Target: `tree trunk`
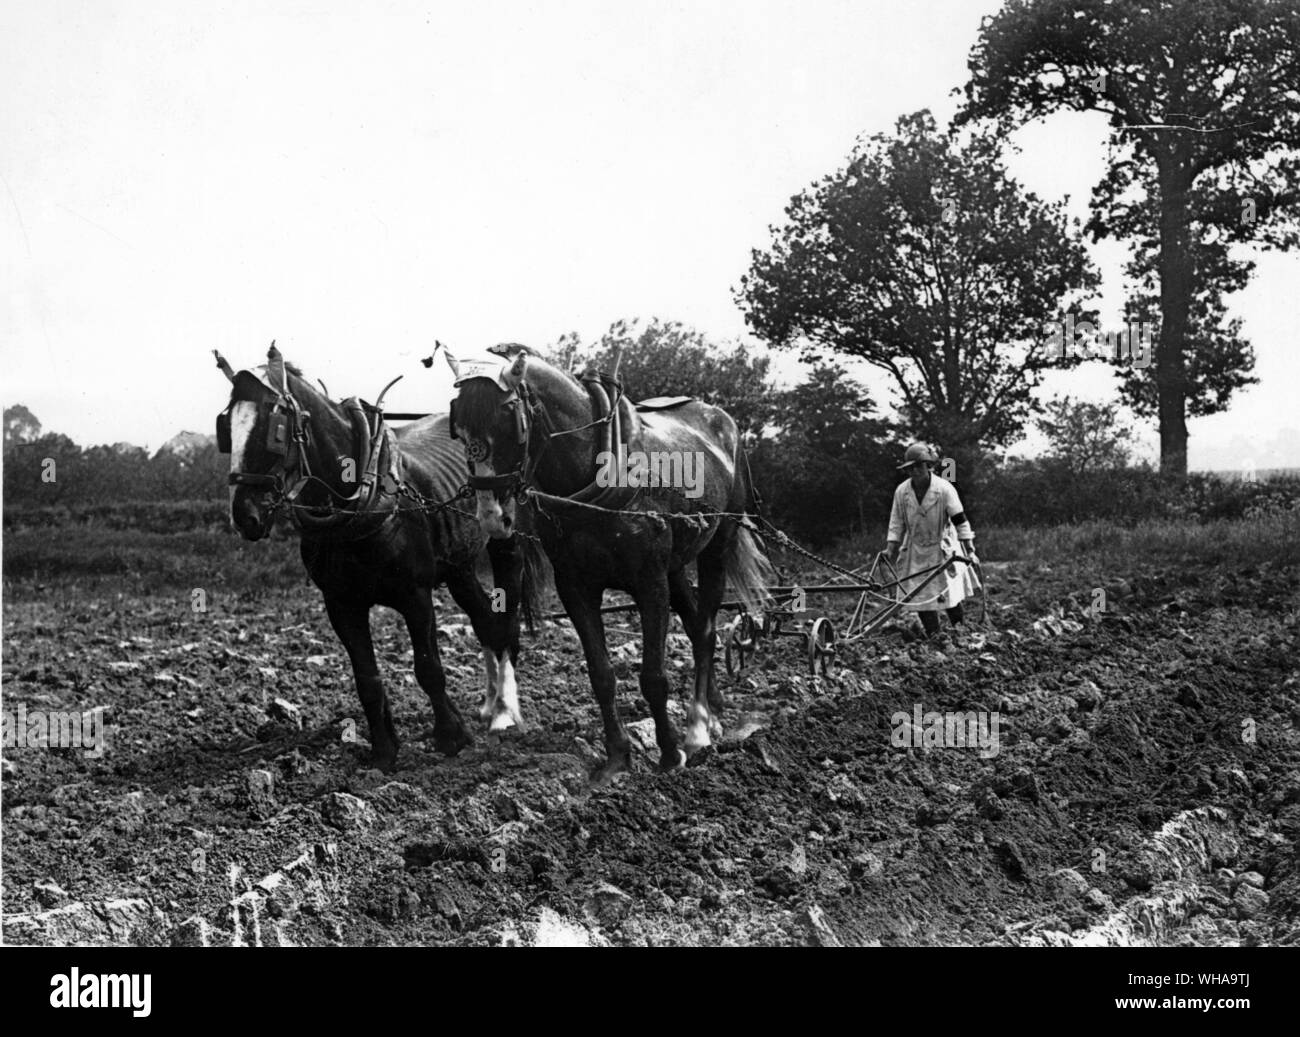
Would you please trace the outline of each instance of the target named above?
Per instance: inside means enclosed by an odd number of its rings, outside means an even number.
[[[1185,354],[1192,289],[1191,255],[1189,233],[1189,197],[1191,174],[1185,148],[1176,146],[1160,163],[1160,240],[1159,263],[1161,319],[1155,363],[1162,473],[1182,480],[1187,475],[1186,376]]]

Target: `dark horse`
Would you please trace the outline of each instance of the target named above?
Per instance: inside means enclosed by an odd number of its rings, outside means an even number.
[[[487,540],[471,512],[435,506],[456,496],[464,481],[464,452],[449,436],[446,416],[429,416],[394,432],[383,421],[380,409],[354,399],[336,403],[310,385],[272,346],[263,373],[233,372],[218,354],[218,362],[233,385],[230,403],[217,421],[219,449],[230,453],[231,519],[245,539],[256,541],[270,533],[276,512],[286,506],[301,535],[301,556],[311,579],[322,590],[329,620],[348,653],[368,723],[375,763],[386,771],[395,765],[399,742],[373,648],[368,612],[379,604],[401,613],[412,641],[416,679],[431,701],[435,719],[434,744],[440,752],[453,756],[474,740],[448,694],[437,643],[432,588],[445,583],[483,645],[488,687],[480,713],[496,731],[516,724],[522,729],[514,671],[525,582],[530,579],[525,549],[514,537],[486,543],[496,586],[490,599],[475,576],[476,562]]]
[[[458,374],[458,394],[451,407],[454,434],[465,440],[480,523],[492,538],[510,538],[517,524],[516,501],[524,500],[554,570],[555,587],[583,645],[590,680],[603,717],[607,761],[593,776],[601,784],[630,766],[630,744],[615,701],[616,681],[606,647],[601,607],[606,588],[629,592],[640,613],[644,641],[639,685],[654,717],[661,770],[679,767],[721,730],[714,716],[724,706],[714,678],[715,618],[727,584],[748,604],[760,601],[772,570],[743,519],[755,503],[737,426],[722,409],[697,401],[660,401],[660,410],[632,410],[613,379],[592,376],[581,382],[515,345],[492,350],[508,358],[505,363]],[[664,663],[670,606],[680,618],[693,646],[695,679],[684,753],[666,710],[669,685]],[[687,565],[696,562],[698,589],[689,583]]]

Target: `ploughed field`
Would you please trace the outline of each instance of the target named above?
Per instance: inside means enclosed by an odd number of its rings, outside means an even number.
[[[586,779],[604,749],[578,642],[567,623],[546,623],[525,645],[518,672],[528,732],[489,737],[476,715],[484,676],[478,648],[462,617],[444,603],[440,644],[455,698],[476,729],[476,743],[452,760],[433,752],[428,702],[411,676],[409,647],[397,616],[375,611],[376,641],[403,745],[396,773],[370,769],[366,728],[345,658],[311,586],[206,594],[207,612],[195,612],[189,589],[149,595],[11,580],[4,596],[4,709],[105,711],[106,752],[19,746],[3,753],[3,936],[12,943],[285,944],[724,944],[1295,943],[1300,941],[1300,666],[1296,573],[1281,566],[1232,569],[1196,566],[1105,572],[1068,560],[1052,568],[1011,563],[989,568],[989,628],[937,646],[910,641],[899,628],[843,649],[833,678],[808,677],[800,642],[769,644],[739,680],[720,676],[728,701],[724,739],[682,772],[657,774],[649,715],[635,684],[640,642],[634,618],[610,617],[621,704],[641,748],[634,772],[598,791]],[[998,752],[958,746],[902,747],[895,715],[936,712],[998,712]],[[679,703],[689,689],[690,649],[675,625],[670,658]],[[844,596],[808,601],[841,623],[853,601]],[[1110,589],[1100,620],[1083,614],[1095,585]]]

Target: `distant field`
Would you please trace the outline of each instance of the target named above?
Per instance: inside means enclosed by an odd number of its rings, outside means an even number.
[[[230,526],[228,502],[222,499],[206,500],[152,501],[118,501],[95,504],[37,506],[6,504],[4,508],[4,530],[29,528],[72,527],[105,530],[130,530],[169,533],[199,529],[225,530]]]
[[[231,529],[224,514],[207,501],[175,504],[139,504],[106,506],[72,520],[49,508],[5,513],[3,572],[6,583],[110,585],[125,592],[142,593],[218,585],[233,591],[299,587],[306,584],[297,538],[288,529],[278,529],[270,539],[248,544]],[[1152,521],[1124,529],[1102,520],[1048,528],[994,527],[980,529],[976,547],[983,561],[1053,564],[1062,559],[1093,559],[1093,565],[1106,568],[1153,563],[1239,566],[1300,564],[1300,511],[1271,511],[1250,519],[1199,522],[1189,519]],[[847,539],[822,554],[855,568],[862,565],[884,546],[884,528],[865,535]]]
[[[172,533],[97,524],[73,523],[64,525],[6,527],[3,537],[3,572],[6,586],[16,582],[58,585],[74,584],[117,589],[125,593],[141,594],[179,588],[219,585],[235,591],[301,585],[308,580],[300,560],[298,540],[280,533],[254,545],[223,528],[184,528]]]
[[[1263,481],[1278,478],[1292,479],[1300,476],[1300,468],[1263,468],[1251,470],[1245,469],[1196,472],[1192,474],[1205,475],[1210,475],[1229,481],[1240,481],[1244,480]]]

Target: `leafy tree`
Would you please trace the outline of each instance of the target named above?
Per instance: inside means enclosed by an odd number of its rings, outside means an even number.
[[[25,405],[17,404],[3,409],[3,450],[7,454],[12,447],[22,443],[29,443],[39,438],[41,431],[41,424]]]
[[[856,150],[846,166],[792,199],[769,251],[756,251],[736,296],[753,331],[778,347],[800,348],[807,360],[827,351],[861,358],[887,372],[902,395],[902,415],[914,436],[940,443],[966,475],[977,465],[984,445],[1003,445],[1021,436],[1026,419],[1037,409],[1033,393],[1047,367],[1061,363],[1044,348],[1044,326],[1072,309],[1085,320],[1093,315],[1071,303],[1098,283],[1077,232],[1060,207],[1024,193],[1003,169],[995,136],[975,134],[964,148],[938,131],[929,112],[921,112],[899,119],[894,136],[873,136]]]
[[[548,352],[551,359],[566,369],[580,372],[589,365],[601,371],[612,368],[615,350],[621,350],[619,375],[629,395],[637,400],[658,396],[689,395],[724,408],[736,421],[743,435],[757,435],[769,413],[768,358],[740,344],[727,348],[713,343],[701,333],[678,322],[654,319],[642,326],[638,320],[615,322],[595,343],[583,343],[576,333],[564,334]]]
[[[1241,319],[1227,317],[1224,295],[1244,289],[1256,264],[1230,255],[1231,241],[1202,224],[1190,237],[1190,277],[1192,289],[1186,332],[1185,369],[1185,406],[1187,415],[1204,416],[1226,410],[1235,391],[1259,381],[1253,375],[1254,349],[1241,335]],[[1160,311],[1159,246],[1158,219],[1143,219],[1140,207],[1126,218],[1112,221],[1110,227],[1125,226],[1134,239],[1134,256],[1124,267],[1131,284],[1127,306],[1131,314],[1156,314]],[[1160,410],[1158,367],[1117,366],[1116,373],[1120,380],[1120,398],[1141,417],[1158,417]]]
[[[1005,128],[1064,110],[1105,112],[1111,119],[1111,161],[1105,178],[1093,189],[1091,234],[1136,240],[1139,251],[1128,272],[1141,281],[1134,303],[1153,301],[1158,281],[1160,327],[1154,369],[1123,373],[1125,397],[1140,411],[1155,409],[1159,419],[1162,471],[1184,478],[1187,468],[1186,413],[1205,414],[1224,409],[1234,390],[1248,383],[1253,356],[1233,323],[1223,323],[1221,295],[1244,284],[1250,264],[1228,258],[1227,245],[1243,242],[1286,249],[1300,241],[1294,208],[1300,184],[1300,5],[1272,0],[1150,0],[1125,4],[1106,0],[1008,0],[1001,11],[985,20],[969,61],[971,76],[959,122],[993,116]]]
[[[84,469],[81,448],[68,437],[59,433],[47,433],[31,441],[18,443],[5,451],[3,497],[7,506],[17,503],[52,505],[77,496],[80,477]]]
[[[1049,442],[1048,457],[1060,462],[1067,472],[1075,476],[1125,467],[1131,456],[1129,442],[1132,438],[1132,428],[1121,422],[1116,404],[1095,404],[1065,396],[1053,399],[1045,407],[1046,413],[1035,422]]]
[[[884,521],[895,484],[891,443],[897,432],[891,423],[875,415],[875,405],[863,386],[849,378],[838,364],[816,365],[802,384],[774,395],[770,430],[775,434],[760,441],[751,458],[751,468],[768,516],[796,536],[818,543],[828,542],[856,526],[861,530],[871,521]]]

